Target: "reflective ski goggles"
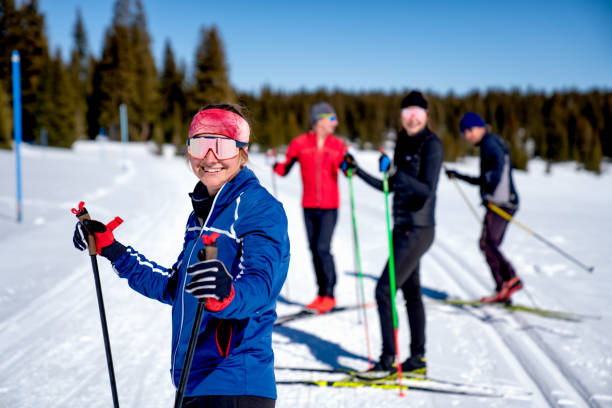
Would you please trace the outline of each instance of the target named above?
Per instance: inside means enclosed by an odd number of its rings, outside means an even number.
[[[408,107],[401,110],[401,117],[407,120],[412,118],[423,119],[426,117],[427,111],[424,109],[420,107]]]
[[[331,113],[323,113],[325,114],[321,114],[317,115],[317,120],[321,120],[322,119],[327,118],[331,121],[336,121],[337,119],[336,115]]]
[[[188,139],[186,143],[188,152],[191,157],[198,159],[203,159],[210,149],[218,160],[225,160],[233,158],[237,156],[241,147],[247,146],[247,143],[242,143],[230,138],[215,136],[195,136]]]

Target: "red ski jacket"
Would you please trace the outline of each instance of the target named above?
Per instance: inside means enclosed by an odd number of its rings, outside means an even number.
[[[286,155],[286,162],[275,164],[274,171],[281,176],[285,176],[297,160],[300,164],[303,187],[302,207],[306,208],[335,209],[339,208],[338,171],[343,159],[346,149],[342,140],[332,135],[326,137],[321,148],[317,147],[317,138],[315,132],[308,132],[297,137],[290,143]]]

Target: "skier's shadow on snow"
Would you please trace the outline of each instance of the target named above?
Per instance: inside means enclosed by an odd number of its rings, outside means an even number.
[[[285,337],[292,342],[304,344],[309,348],[312,355],[315,359],[331,367],[346,369],[354,369],[350,367],[344,365],[339,361],[341,357],[346,357],[367,362],[367,358],[363,356],[355,354],[344,349],[337,343],[326,340],[312,334],[286,326],[278,326],[273,328],[275,332]]]
[[[447,292],[441,291],[431,288],[426,287],[422,287],[422,295],[434,299],[446,299],[450,296]],[[365,278],[377,281],[380,277],[370,274],[363,273],[362,276]],[[359,277],[358,273],[350,271],[346,271],[345,274],[349,276],[355,277]]]
[[[379,278],[379,276],[371,274],[366,273],[362,273],[362,275],[364,278],[377,281]],[[354,278],[359,278],[359,274],[357,272],[349,271],[345,271],[344,273],[349,276],[356,277]]]

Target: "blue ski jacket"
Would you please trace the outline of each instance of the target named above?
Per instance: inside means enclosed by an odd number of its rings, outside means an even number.
[[[219,232],[217,242],[218,256],[233,277],[234,298],[224,309],[214,312],[207,309],[204,314],[185,395],[190,396],[215,395],[250,395],[276,399],[276,389],[271,341],[273,324],[276,319],[276,301],[287,274],[290,256],[286,214],[281,204],[261,186],[253,172],[244,167],[235,178],[225,184],[216,195],[206,220],[199,219],[193,211],[188,218],[182,250],[172,268],[168,269],[151,261],[130,246],[112,265],[120,277],[127,279],[130,287],[144,295],[172,306],[172,339],[171,374],[174,384],[178,387],[197,307],[197,300],[184,290],[188,279],[186,268],[197,261],[197,254],[204,246],[201,236]]]

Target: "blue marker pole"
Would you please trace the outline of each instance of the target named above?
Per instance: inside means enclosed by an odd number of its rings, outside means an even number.
[[[126,152],[126,148],[129,137],[128,132],[128,126],[127,105],[122,103],[119,107],[120,109],[120,124],[121,136],[123,155],[124,164],[122,165],[126,166],[126,159],[127,161]]]
[[[17,221],[21,223],[22,221],[22,199],[21,176],[21,170],[20,147],[22,136],[21,100],[20,75],[20,60],[19,51],[13,51],[11,59],[12,63],[13,85],[13,98],[14,130],[14,134],[16,158],[17,193]]]

